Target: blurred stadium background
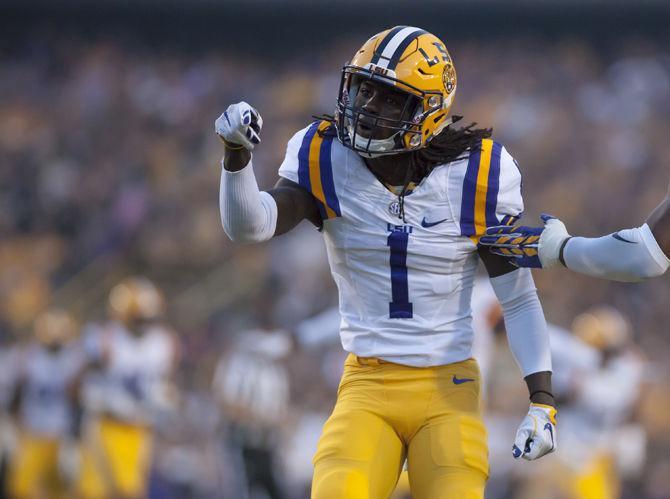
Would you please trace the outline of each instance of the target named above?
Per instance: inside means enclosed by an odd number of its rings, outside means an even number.
[[[128,400],[144,409],[140,424],[154,448],[143,472],[147,486],[133,489],[135,498],[308,498],[311,456],[322,424],[332,407],[343,357],[336,331],[336,295],[318,232],[306,224],[287,236],[255,247],[232,246],[221,229],[217,210],[221,147],[212,124],[229,103],[244,99],[258,108],[266,123],[254,162],[262,188],[272,186],[289,137],[315,114],[333,110],[341,67],[367,36],[398,23],[422,26],[444,39],[454,59],[460,79],[454,112],[489,127],[517,158],[524,176],[527,223],[534,224],[542,210],[561,216],[574,234],[593,235],[639,224],[666,192],[670,159],[670,5],[664,1],[473,1],[465,2],[205,0],[64,1],[2,0],[0,8],[0,397],[2,403],[3,493],[8,497],[74,497],[86,460],[87,424],[115,411],[97,408],[79,389],[66,395],[77,409],[49,431],[50,399],[35,387],[33,355],[47,348],[33,321],[46,307],[60,307],[73,314],[79,324],[74,341],[59,339],[83,367],[72,386],[84,387],[95,374],[96,336],[109,318],[108,294],[126,276],[145,275],[162,291],[171,345],[169,364]],[[516,422],[525,410],[525,389],[499,330],[499,316],[484,287],[478,294],[477,324],[480,358],[488,380],[486,402],[491,442],[490,498],[670,498],[670,311],[667,279],[635,285],[602,282],[556,270],[535,275],[548,320],[555,325],[557,385],[562,401],[558,453],[537,463],[514,463],[509,452]],[[39,477],[38,464],[21,461],[32,438],[63,442],[55,454],[65,483]],[[109,485],[104,497],[122,497],[119,489]],[[39,415],[25,416],[29,402]],[[397,497],[408,497],[401,483]]]

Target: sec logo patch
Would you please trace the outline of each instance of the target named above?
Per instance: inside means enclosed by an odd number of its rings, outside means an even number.
[[[400,206],[399,202],[396,200],[394,201],[393,201],[389,204],[388,209],[391,215],[398,216],[400,212]]]

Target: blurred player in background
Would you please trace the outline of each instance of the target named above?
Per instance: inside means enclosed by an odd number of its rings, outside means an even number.
[[[496,361],[507,356],[506,347],[493,336],[501,332],[499,305],[491,287],[485,280],[477,280],[473,293],[473,323],[475,330],[475,355],[494,392],[493,409],[487,412],[493,468],[491,497],[518,497],[522,499],[538,497],[557,499],[613,499],[620,496],[622,478],[635,478],[640,475],[645,458],[645,431],[632,417],[640,395],[646,362],[633,343],[629,322],[615,309],[605,306],[590,309],[576,318],[570,331],[552,324],[548,324],[554,373],[552,380],[557,402],[561,405],[561,452],[542,462],[531,473],[517,472],[509,467],[504,434],[509,424],[505,406],[500,406],[495,392],[505,392],[508,397],[515,396],[500,378],[505,377]]]
[[[549,461],[538,473],[528,476],[521,493],[523,498],[546,494],[547,489],[553,491],[551,497],[574,499],[614,499],[620,497],[622,492],[621,479],[639,476],[645,461],[646,447],[645,430],[633,418],[635,409],[640,397],[644,379],[645,360],[632,342],[632,334],[629,323],[617,310],[607,306],[600,306],[591,309],[576,317],[572,326],[572,333],[555,328],[552,332],[552,359],[557,367],[562,369],[562,379],[556,378],[555,391],[561,402],[562,452]]]
[[[0,332],[0,499],[8,498],[8,468],[10,459],[16,448],[16,426],[14,422],[14,417],[11,412],[12,399],[16,399],[15,395],[16,381],[19,373],[20,357],[20,349],[15,337],[3,328]]]
[[[406,457],[412,494],[416,498],[482,498],[488,471],[486,435],[480,408],[480,373],[472,355],[471,293],[479,257],[483,260],[502,307],[510,343],[527,383],[531,404],[512,445],[513,457],[533,460],[555,450],[555,406],[551,385],[551,363],[545,319],[530,274],[487,252],[478,253],[477,241],[487,227],[518,217],[523,210],[520,173],[515,161],[502,145],[491,140],[491,130],[450,127],[458,118],[448,116],[456,90],[456,71],[444,43],[420,28],[398,26],[371,37],[343,69],[335,116],[325,116],[292,136],[274,189],[260,193],[251,164],[251,152],[259,142],[262,120],[256,109],[243,102],[229,106],[214,125],[225,146],[220,196],[222,224],[230,239],[244,243],[260,242],[289,231],[306,218],[323,231],[332,274],[339,290],[342,344],[349,354],[334,410],[325,427],[316,453],[312,493],[313,498],[377,498],[391,495]]]
[[[670,185],[666,197],[649,216],[641,227],[623,230],[598,238],[571,237],[562,221],[543,214],[544,227],[510,226],[500,226],[487,229],[486,236],[480,239],[480,244],[487,246],[496,254],[506,256],[513,264],[523,267],[550,268],[559,263],[576,272],[595,277],[617,281],[634,282],[662,275],[666,272],[670,264]]]
[[[168,381],[176,356],[173,333],[163,320],[165,305],[162,294],[152,282],[143,277],[132,277],[122,281],[111,290],[108,302],[109,322],[88,327],[84,339],[89,365],[83,384],[83,397],[85,416],[79,493],[86,498],[140,498],[146,495],[148,477],[152,448],[152,426],[157,412],[169,407],[171,394]]]
[[[11,462],[9,478],[11,497],[20,498],[62,498],[71,497],[73,492],[64,473],[64,464],[72,461],[70,453],[75,452],[71,441],[76,428],[76,380],[82,366],[83,357],[77,343],[78,327],[71,314],[59,309],[51,309],[39,315],[35,320],[32,338],[20,356],[20,362],[14,366],[18,367],[14,405],[18,435],[18,444]]]
[[[581,448],[584,470],[573,477],[574,497],[581,499],[594,498],[615,498],[621,495],[621,477],[639,474],[645,462],[646,437],[643,428],[632,419],[643,389],[646,360],[634,343],[630,323],[620,312],[610,306],[597,306],[578,316],[573,323],[572,330],[575,336],[597,351],[599,362],[594,371],[585,376],[576,377],[573,385],[574,401],[565,418],[570,430],[566,439],[576,452]],[[574,467],[578,459],[571,462],[565,459],[566,463]]]
[[[283,485],[276,474],[282,467],[278,460],[277,452],[282,438],[282,431],[287,419],[290,393],[288,373],[284,365],[292,346],[291,338],[284,330],[277,328],[271,318],[271,308],[259,301],[256,317],[259,323],[256,328],[239,332],[230,348],[220,359],[216,368],[213,383],[214,396],[221,408],[224,429],[224,450],[234,464],[233,469],[232,483],[224,484],[224,497],[244,499],[267,495],[271,499],[281,499],[286,497]]]

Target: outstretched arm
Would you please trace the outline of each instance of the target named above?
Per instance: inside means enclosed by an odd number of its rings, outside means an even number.
[[[215,129],[225,145],[219,197],[221,219],[224,230],[231,240],[240,243],[252,243],[265,241],[276,235],[283,234],[294,227],[304,219],[308,219],[318,226],[320,222],[318,208],[312,195],[300,186],[286,179],[280,179],[274,188],[266,192],[259,190],[253,170],[251,150],[261,141],[259,136],[262,125],[262,119],[255,109],[245,103],[231,105],[216,122]]]
[[[643,226],[622,230],[599,238],[571,237],[563,223],[554,217],[543,215],[545,227],[503,226],[488,228],[486,235],[480,239],[480,245],[489,247],[491,252],[505,256],[512,263],[521,267],[547,268],[560,263],[573,271],[604,279],[626,282],[636,282],[665,274],[670,264],[670,190],[665,199],[651,214]]]
[[[670,185],[669,185],[666,197],[655,209],[646,220],[647,225],[649,226],[658,244],[665,255],[670,257]]]

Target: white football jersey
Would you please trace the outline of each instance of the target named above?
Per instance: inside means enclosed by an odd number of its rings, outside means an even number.
[[[216,368],[213,383],[215,397],[227,406],[243,408],[249,425],[259,424],[269,426],[280,424],[287,413],[289,404],[289,377],[282,361],[288,354],[291,348],[289,336],[282,331],[266,331],[261,329],[244,331],[239,334],[232,348],[220,358]]]
[[[476,242],[487,226],[507,223],[522,214],[521,175],[514,160],[500,144],[485,138],[480,149],[462,159],[436,167],[404,200],[405,221],[400,219],[398,197],[385,187],[366,166],[361,156],[341,145],[326,122],[316,122],[296,134],[288,143],[286,156],[279,170],[279,175],[299,184],[311,192],[317,200],[323,220],[323,233],[332,274],[339,291],[341,321],[340,334],[344,349],[361,357],[374,357],[409,366],[432,366],[462,361],[472,356],[472,322],[470,300],[478,260]]]
[[[20,418],[21,426],[32,434],[53,438],[63,437],[71,430],[74,416],[72,401],[68,392],[75,377],[83,366],[83,357],[76,345],[68,345],[55,352],[49,351],[37,343],[28,346],[22,361],[22,372],[20,376],[22,387],[22,395],[20,409]]]
[[[107,413],[125,421],[137,423],[152,423],[153,412],[163,406],[165,402],[166,379],[171,369],[175,354],[172,336],[166,329],[158,325],[150,326],[141,334],[133,334],[118,322],[111,322],[101,327],[90,327],[84,336],[89,360],[101,362],[102,368],[93,371],[87,376],[84,392],[85,405],[89,411]]]

